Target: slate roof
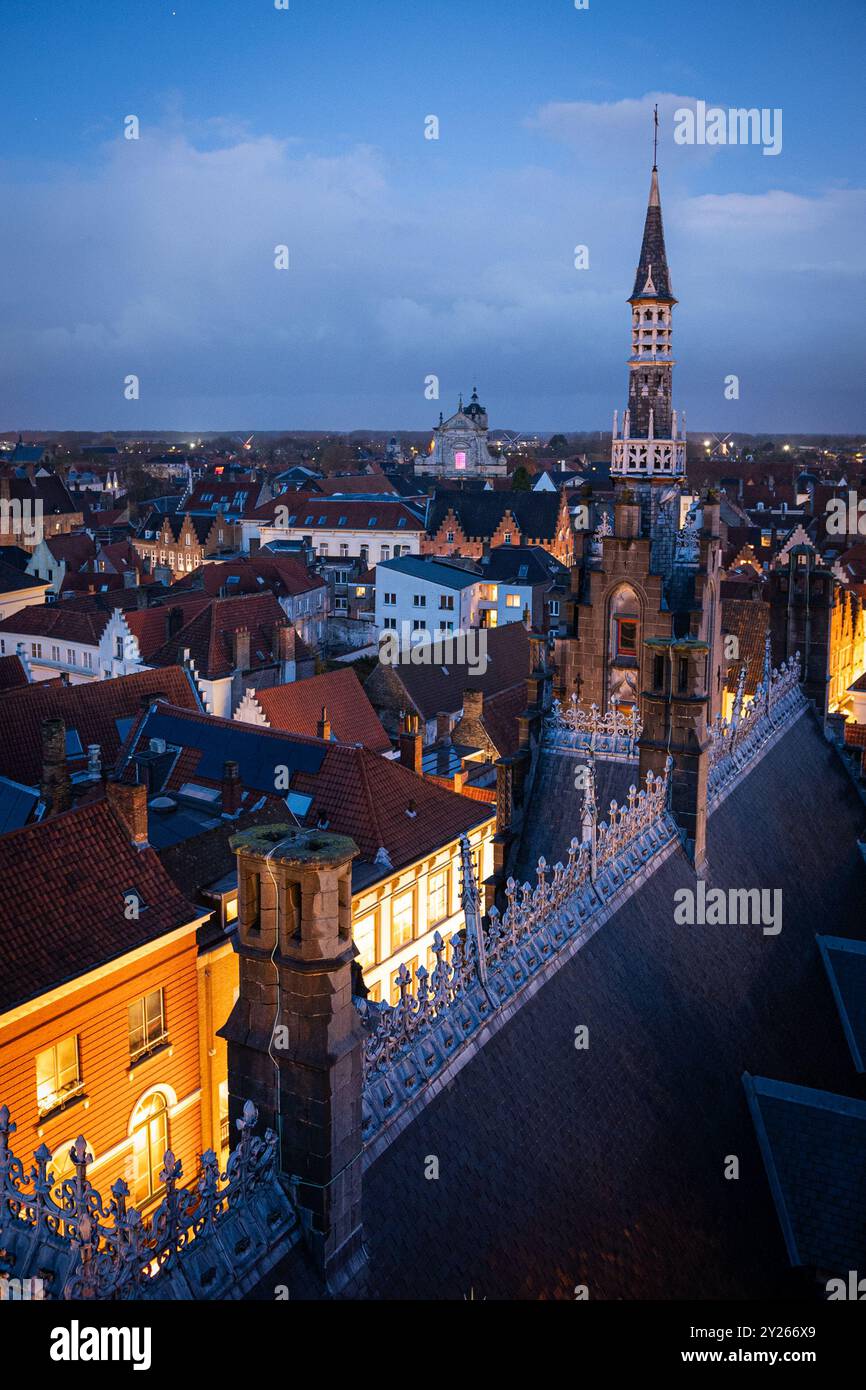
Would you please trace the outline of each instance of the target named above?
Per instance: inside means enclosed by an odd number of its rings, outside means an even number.
[[[568,584],[571,571],[540,546],[494,546],[483,562],[483,578],[491,582],[527,585],[561,583]]]
[[[669,302],[676,302],[672,295],[665,243],[657,170],[652,170],[651,187],[639,260],[631,299],[655,298]],[[649,278],[654,288],[649,292],[646,287]]]
[[[231,595],[257,593],[266,589],[279,597],[302,594],[325,586],[326,582],[321,576],[311,573],[301,561],[292,556],[276,555],[261,552],[253,556],[245,556],[241,559],[211,562],[198,568],[170,588],[171,595],[199,588],[210,597],[218,596],[222,588],[228,586]]]
[[[152,848],[137,849],[130,843],[128,832],[104,798],[0,837],[0,878],[4,884],[0,902],[0,1010],[6,1010],[146,944],[203,915],[178,892]],[[126,919],[124,893],[136,890],[146,907],[135,921]]]
[[[0,560],[0,594],[4,595],[27,590],[37,590],[42,587],[43,593],[49,586],[49,581],[40,579],[17,568]]]
[[[864,824],[864,805],[816,723],[804,715],[714,812],[709,820],[709,879],[716,886],[784,885],[784,926],[776,938],[747,927],[677,927],[673,920],[673,891],[696,883],[694,872],[679,849],[502,1029],[396,1139],[365,1175],[365,1240],[370,1253],[370,1296],[404,1298],[574,1298],[575,1284],[586,1283],[593,1299],[759,1298],[791,1294],[795,1287],[740,1081],[744,1070],[865,1098],[821,974],[814,926],[830,920],[839,936],[861,934],[866,871],[855,842]],[[576,825],[576,802],[536,800],[533,807],[552,838]],[[740,1155],[740,1180],[723,1180],[726,1154]],[[440,1179],[426,1182],[423,1162],[430,1153],[439,1156]],[[590,1048],[578,1053],[573,1043],[577,1024],[589,1027]]]
[[[77,730],[82,750],[79,756],[69,758],[70,771],[82,770],[86,765],[88,744],[100,744],[103,769],[111,768],[128,730],[126,722],[138,716],[144,703],[162,698],[189,709],[200,709],[200,701],[186,672],[178,666],[135,673],[121,677],[66,686],[45,682],[37,682],[19,690],[9,690],[0,697],[0,773],[27,786],[39,786],[42,766],[41,726],[44,719],[63,718],[68,733]]]
[[[429,536],[435,536],[447,518],[449,511],[453,511],[467,539],[487,539],[492,536],[508,511],[514,519],[523,538],[534,541],[552,540],[556,534],[560,503],[560,494],[547,492],[438,490],[428,509],[427,529]]]
[[[379,561],[377,568],[380,573],[378,582],[384,583],[387,577],[387,573],[391,571],[458,591],[483,582],[484,577],[479,571],[441,561],[436,557],[425,557],[409,555],[386,561]]]
[[[817,935],[817,941],[855,1067],[858,1072],[866,1072],[866,942],[822,935]]]
[[[288,732],[316,736],[317,725],[323,706],[327,708],[333,738],[342,743],[360,743],[375,753],[390,752],[392,745],[354,670],[349,667],[343,668],[291,683],[267,688],[254,692],[255,698],[270,727]]]
[[[743,1082],[774,1201],[791,1263],[810,1267],[819,1272],[841,1278],[862,1266],[866,1239],[866,1102],[824,1091],[746,1075]]]

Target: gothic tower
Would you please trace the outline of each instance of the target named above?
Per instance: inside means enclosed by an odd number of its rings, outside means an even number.
[[[677,301],[672,292],[664,235],[657,166],[654,162],[640,256],[631,297],[632,323],[628,400],[620,428],[618,412],[614,412],[611,473],[614,481],[635,491],[641,503],[644,522],[651,527],[657,523],[661,496],[670,493],[671,484],[685,480],[686,462],[685,416],[680,422],[672,400],[672,376],[675,363],[672,351],[672,313]]]

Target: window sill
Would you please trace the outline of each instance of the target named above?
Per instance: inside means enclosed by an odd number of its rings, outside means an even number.
[[[89,1098],[83,1090],[51,1107],[51,1109],[38,1114],[37,1133],[41,1137],[43,1133],[43,1127],[59,1116],[67,1113],[81,1103],[86,1110],[89,1106]]]
[[[153,1059],[167,1054],[170,1058],[173,1054],[173,1047],[167,1038],[130,1061],[128,1073],[131,1082],[139,1070]]]

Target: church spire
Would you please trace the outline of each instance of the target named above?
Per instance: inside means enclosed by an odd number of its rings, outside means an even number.
[[[650,190],[640,255],[631,300],[653,299],[673,303],[677,303],[671,291],[662,217],[657,162],[658,111],[656,106],[654,113],[654,148]]]

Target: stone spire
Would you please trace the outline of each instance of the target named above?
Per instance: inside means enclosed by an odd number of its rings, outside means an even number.
[[[649,196],[640,255],[630,302],[650,297],[673,304],[677,302],[671,291],[669,270],[666,251],[657,167],[653,166]]]

